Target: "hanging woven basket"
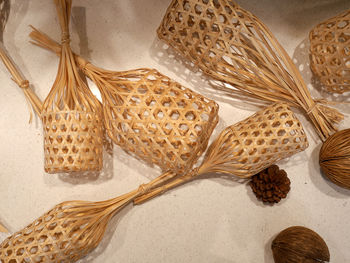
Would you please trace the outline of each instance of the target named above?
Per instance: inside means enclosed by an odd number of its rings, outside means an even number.
[[[310,43],[310,59],[311,69],[318,78],[328,92],[338,93],[342,93],[350,91],[350,9],[321,23],[311,30],[309,35]]]

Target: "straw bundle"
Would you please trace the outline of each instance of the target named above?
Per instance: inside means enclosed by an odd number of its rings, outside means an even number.
[[[102,96],[104,115],[104,123],[108,134],[116,144],[129,153],[151,164],[156,164],[164,171],[171,171],[175,173],[182,173],[190,169],[206,149],[210,136],[218,121],[218,105],[214,102],[189,89],[185,88],[178,83],[173,81],[156,70],[147,68],[118,72],[101,69],[75,54],[76,63],[82,70],[98,87]],[[33,28],[30,36],[35,42],[33,43],[60,54],[61,47],[46,35]]]
[[[199,67],[202,71],[223,84],[229,92],[238,91],[255,98],[275,102],[282,101],[301,108],[305,111],[314,125],[322,141],[336,131],[335,124],[343,119],[343,115],[336,110],[325,106],[313,100],[300,74],[287,53],[265,25],[256,17],[236,4],[232,1],[216,0],[173,0],[168,8],[166,13],[157,32],[159,37]]]
[[[305,150],[308,146],[307,138],[301,124],[285,103],[277,103],[266,108],[256,113],[250,117],[234,125],[227,127],[210,146],[201,165],[188,173],[156,189],[152,190],[148,193],[135,199],[134,203],[139,204],[151,198],[179,185],[192,180],[199,175],[208,173],[231,174],[242,178],[246,178],[250,177],[273,164],[279,160],[289,157],[298,152]]]
[[[311,30],[309,35],[310,43],[310,55],[311,68],[314,73],[320,80],[328,92],[342,93],[350,91],[350,9],[321,23]]]
[[[271,246],[275,263],[287,263],[306,262],[311,263],[330,262],[330,254],[327,245],[323,239],[315,232],[310,229],[304,227],[298,226],[294,226],[286,229],[279,233],[273,241]]]
[[[51,210],[37,219],[31,224],[9,237],[0,244],[0,263],[13,263],[34,262],[49,263],[75,262],[89,253],[99,244],[104,234],[109,221],[112,217],[136,197],[146,192],[151,188],[163,183],[166,176],[156,178],[146,185],[142,185],[137,189],[121,196],[108,200],[99,202],[77,201],[69,201],[58,204]]]
[[[69,42],[69,23],[72,0],[55,0],[59,20],[62,32],[62,50],[60,54],[60,61],[57,76],[52,88],[43,105],[41,116],[43,123],[44,132],[45,166],[45,171],[49,173],[78,171],[93,170],[100,170],[102,166],[102,122],[101,118],[102,112],[101,105],[81,78],[75,63]]]
[[[0,57],[6,67],[10,73],[12,77],[12,79],[23,91],[25,95],[27,100],[29,101],[33,108],[36,114],[40,116],[41,112],[42,104],[40,100],[36,95],[32,89],[30,88],[29,81],[24,78],[15,65],[11,59],[6,53],[1,43],[0,45]]]
[[[327,139],[323,144],[320,150],[319,159],[319,163],[322,170],[327,177],[334,183],[344,188],[350,189],[350,129],[345,129],[334,134]]]

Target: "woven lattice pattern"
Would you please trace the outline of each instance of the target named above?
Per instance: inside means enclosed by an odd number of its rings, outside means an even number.
[[[311,68],[317,77],[318,76],[321,82],[329,92],[342,93],[350,91],[350,10],[345,11],[347,12],[342,13],[335,17],[331,18],[326,21],[321,23],[311,30],[309,36],[310,40],[311,64]]]
[[[44,132],[45,171],[49,173],[66,172],[91,170],[100,170],[102,167],[102,152],[103,148],[102,139],[102,121],[96,117],[96,114],[83,111],[56,111],[51,113],[47,112],[42,113],[42,117]]]
[[[163,170],[181,173],[193,166],[206,148],[210,136],[218,121],[218,104],[182,86],[155,70],[147,69],[139,70],[121,73],[116,80],[118,86],[114,91],[104,98],[104,110],[105,126],[110,137],[125,150],[149,163],[158,165]]]
[[[95,232],[91,227],[97,229],[108,222],[107,217],[99,217],[91,213],[91,215],[84,217],[78,213],[72,207],[88,207],[94,203],[80,201],[82,202],[66,202],[60,204],[36,220],[30,225],[6,239],[0,246],[0,263],[50,262],[65,263],[74,262],[88,253],[97,245],[102,236],[104,231],[100,234]],[[101,222],[96,224],[99,218]],[[90,240],[88,243],[86,240]]]
[[[209,149],[205,159],[202,165],[210,172],[214,172],[231,173],[242,178],[246,178],[251,176],[270,166],[280,160],[291,156],[298,152],[305,150],[308,146],[307,137],[300,122],[286,104],[274,104],[260,111],[248,118],[234,125],[227,127]]]

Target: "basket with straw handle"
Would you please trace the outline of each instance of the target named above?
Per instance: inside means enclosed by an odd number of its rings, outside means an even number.
[[[188,173],[169,182],[169,174],[165,174],[131,192],[109,200],[100,202],[72,201],[61,203],[22,230],[7,238],[0,246],[0,262],[5,263],[36,262],[74,262],[86,255],[98,245],[103,236],[110,219],[126,205],[134,200],[138,204],[169,189],[192,179],[198,175],[211,172],[234,174],[242,178],[246,178],[277,161],[290,156],[305,149],[308,145],[306,136],[300,123],[286,104],[276,104],[263,109],[247,119],[234,125],[227,127],[211,145],[201,166],[192,170]]]
[[[305,111],[314,125],[320,137],[324,140],[337,130],[335,125],[343,119],[343,115],[336,110],[323,105],[318,101],[313,100],[299,72],[286,52],[266,26],[254,15],[240,7],[232,1],[216,0],[172,0],[160,25],[157,32],[159,37],[195,64],[205,73],[222,84],[228,92],[239,91],[246,95],[263,100],[275,102],[282,101],[301,108]]]
[[[156,164],[164,171],[171,171],[175,173],[182,173],[190,169],[206,149],[210,136],[218,121],[218,105],[213,101],[189,89],[170,79],[156,70],[144,68],[120,72],[105,70],[95,66],[77,55],[75,55],[76,63],[86,75],[97,85],[102,97],[105,127],[108,134],[116,144],[129,153],[151,164]],[[34,28],[30,35],[35,44],[53,51],[59,54],[61,49],[60,45],[41,32]]]
[[[69,44],[69,25],[71,6],[71,0],[55,0],[59,20],[62,32],[62,49],[60,53],[60,61],[56,79],[50,92],[43,104],[41,115],[43,124],[44,136],[45,171],[50,173],[80,171],[89,171],[100,170],[102,167],[102,140],[103,136],[102,129],[102,109],[100,103],[91,92],[80,76]]]
[[[291,156],[294,154],[304,150],[309,146],[306,135],[301,124],[294,114],[285,103],[276,103],[261,110],[250,117],[242,121],[228,127],[223,130],[215,141],[209,147],[202,163],[199,167],[193,169],[189,172],[135,199],[134,203],[139,204],[168,190],[182,184],[192,180],[200,175],[209,173],[230,174],[243,178],[248,178],[268,167],[280,160]]]
[[[310,46],[310,65],[313,72],[317,76],[328,92],[341,93],[350,91],[350,13],[350,9],[319,24],[312,29],[309,34]]]

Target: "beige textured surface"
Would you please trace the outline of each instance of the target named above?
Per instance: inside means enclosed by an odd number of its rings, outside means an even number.
[[[323,237],[329,246],[332,263],[345,262],[350,258],[350,231],[347,223],[350,213],[350,192],[334,185],[321,176],[317,162],[320,142],[311,125],[301,114],[297,113],[305,128],[310,144],[307,150],[279,164],[282,169],[286,170],[291,180],[291,190],[287,198],[274,207],[264,206],[258,202],[248,186],[223,178],[216,179],[211,177],[193,182],[133,209],[129,207],[115,217],[101,246],[83,262],[225,262],[273,262],[270,247],[272,238],[283,229],[292,225],[302,225],[313,229]],[[149,167],[128,156],[116,146],[112,149],[113,155],[105,154],[103,173],[87,173],[74,176],[45,174],[43,169],[44,159],[41,121],[37,118],[30,124],[27,104],[21,91],[10,79],[6,70],[1,64],[0,75],[2,85],[0,130],[0,221],[12,232],[22,228],[61,201],[76,199],[91,200],[102,200],[127,192],[160,173],[157,169]],[[251,115],[258,109],[243,101],[232,99],[212,90],[204,78],[194,71],[171,50],[164,49],[163,43],[156,39],[156,30],[170,1],[163,0],[97,1],[74,0],[73,5],[73,17],[71,29],[73,50],[105,68],[125,70],[141,67],[154,67],[183,85],[215,100],[220,104],[220,121],[213,135],[218,134],[225,126],[233,124]],[[315,97],[320,93],[311,86],[311,74],[308,64],[308,32],[316,24],[350,7],[350,1],[325,0],[311,1],[248,0],[239,2],[241,6],[251,11],[265,22],[297,64]],[[54,80],[57,70],[58,60],[55,55],[28,44],[29,23],[36,26],[58,39],[60,34],[53,2],[45,0],[12,0],[10,15],[3,38],[5,45],[24,74],[33,84],[40,98],[45,98]],[[350,127],[349,106],[339,106],[347,115],[342,127]]]

